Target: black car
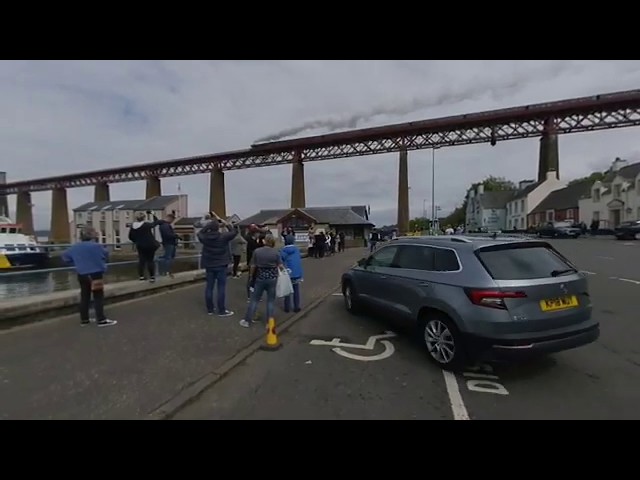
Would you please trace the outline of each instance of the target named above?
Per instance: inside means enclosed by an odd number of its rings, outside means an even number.
[[[615,228],[614,234],[618,240],[635,240],[638,233],[640,233],[640,220],[631,221],[623,222]]]
[[[573,224],[574,223],[563,221],[565,222],[550,222],[538,228],[537,233],[539,237],[543,237],[558,238],[563,237],[578,238],[582,233],[581,229]]]

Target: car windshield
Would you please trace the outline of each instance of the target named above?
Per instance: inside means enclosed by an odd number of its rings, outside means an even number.
[[[490,275],[496,280],[522,280],[552,277],[569,272],[573,272],[576,270],[550,247],[537,245],[532,246],[512,245],[501,245],[477,250],[476,254],[483,264]]]
[[[572,223],[563,221],[564,222],[555,222],[554,225],[555,227],[560,228],[568,228],[572,227]]]

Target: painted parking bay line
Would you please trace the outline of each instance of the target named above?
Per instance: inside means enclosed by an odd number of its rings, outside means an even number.
[[[454,419],[455,420],[471,420],[463,400],[455,374],[449,371],[443,370],[443,375],[448,396]]]
[[[631,279],[628,279],[616,277],[609,277],[610,279],[630,283],[637,284],[635,285],[640,285],[640,281]]]

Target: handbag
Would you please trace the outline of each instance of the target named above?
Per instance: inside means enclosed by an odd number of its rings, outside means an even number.
[[[104,280],[102,279],[94,279],[90,277],[91,287],[91,291],[95,292],[98,291],[103,291],[104,289]]]
[[[276,297],[281,298],[289,296],[293,293],[293,286],[289,274],[284,270],[280,270],[279,273],[276,285]]]

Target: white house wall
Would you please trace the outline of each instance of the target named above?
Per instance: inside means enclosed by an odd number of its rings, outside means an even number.
[[[528,228],[527,217],[551,192],[566,187],[566,182],[556,179],[554,175],[548,175],[547,179],[525,197],[510,202],[507,206],[507,214],[506,223],[508,229],[524,229]]]
[[[620,186],[620,195],[618,199],[624,202],[624,206],[620,211],[620,221],[640,220],[640,174],[634,180],[627,180],[619,176],[615,177],[610,186],[606,186],[606,192],[600,194],[599,201],[595,201],[597,197],[594,191],[598,190],[602,191],[605,187],[601,182],[595,182],[592,188],[591,194],[591,198],[579,199],[579,212],[580,220],[588,225],[595,219],[600,220],[600,228],[614,228],[615,219],[613,217],[613,210],[607,205],[616,198],[616,186]]]

